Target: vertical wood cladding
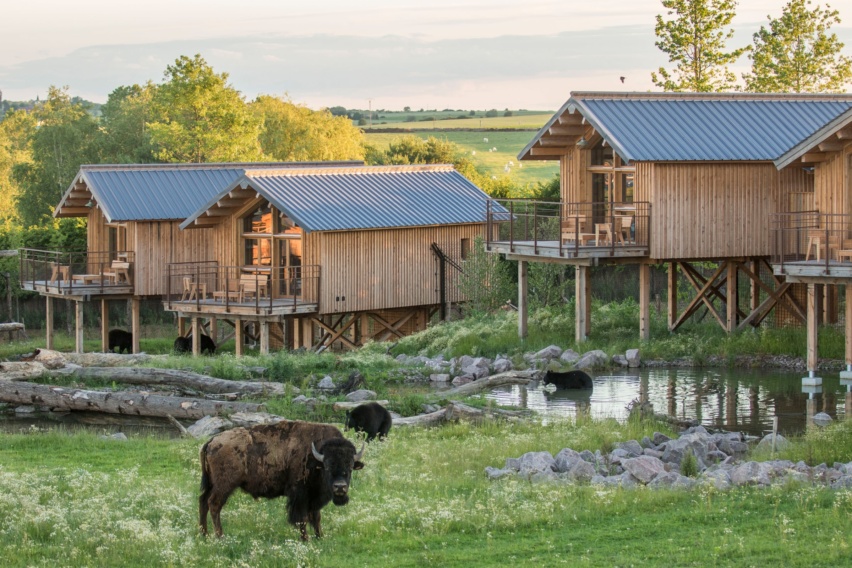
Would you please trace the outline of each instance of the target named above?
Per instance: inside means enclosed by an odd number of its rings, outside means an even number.
[[[815,187],[814,194],[815,206],[820,212],[828,214],[852,214],[852,206],[848,192],[849,184],[848,178],[852,175],[849,170],[852,166],[848,166],[847,162],[852,154],[852,144],[846,144],[844,151],[831,154],[828,160],[816,164],[814,169]]]
[[[317,264],[321,266],[320,287],[320,313],[324,314],[388,309],[435,304],[439,303],[438,276],[438,262],[429,245],[434,242],[451,258],[458,260],[462,238],[472,239],[482,235],[483,228],[481,224],[458,225],[376,230],[311,233],[305,236],[305,264]],[[452,276],[454,269],[448,268],[448,299],[456,301],[459,295]]]
[[[696,164],[655,163],[653,167],[651,196],[652,206],[651,257],[658,259],[689,259],[752,256],[765,256],[770,254],[770,214],[787,211],[788,195],[793,188],[805,189],[808,182],[805,176],[797,172],[778,172],[772,163],[748,164],[744,163]]]

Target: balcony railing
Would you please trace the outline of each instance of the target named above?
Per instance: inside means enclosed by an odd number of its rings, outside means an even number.
[[[647,256],[650,239],[650,204],[646,202],[621,203],[617,202],[549,202],[545,201],[490,199],[487,204],[486,249],[514,253],[520,251],[559,257],[610,256]]]
[[[43,292],[69,295],[77,293],[85,294],[125,293],[133,289],[135,252],[130,251],[72,252],[50,251],[24,248],[19,251],[21,288]]]
[[[257,314],[287,311],[293,312],[308,309],[318,303],[320,267],[316,265],[289,267],[251,266],[221,266],[215,261],[171,263],[167,267],[166,300],[169,309],[179,309],[188,307],[196,311],[207,309],[242,312],[249,311]]]
[[[852,216],[844,214],[826,214],[815,211],[775,214],[771,216],[772,243],[771,258],[773,264],[780,265],[783,271],[784,264],[797,264],[803,266],[814,266],[827,273],[832,267],[852,267]]]

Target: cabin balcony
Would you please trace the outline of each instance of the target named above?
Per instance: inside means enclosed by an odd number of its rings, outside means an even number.
[[[50,251],[24,248],[20,250],[20,282],[22,289],[37,292],[43,295],[70,298],[83,298],[132,295],[134,290],[134,274],[133,267],[135,259],[134,251],[86,252],[72,252]]]
[[[784,276],[794,280],[801,278],[830,278],[849,279],[852,284],[852,215],[840,214],[825,214],[818,211],[806,211],[775,214],[771,216],[772,244],[771,261],[775,275]]]
[[[486,251],[507,254],[510,258],[535,260],[535,258],[574,259],[586,260],[595,263],[602,259],[647,257],[649,253],[650,233],[650,204],[646,202],[621,203],[615,202],[548,202],[544,201],[489,199],[487,204],[486,227]]]
[[[320,267],[315,265],[288,267],[250,266],[221,266],[215,261],[170,263],[167,268],[166,296],[164,300],[164,309],[186,316],[212,316],[228,314],[234,317],[280,316],[317,313],[318,309]]]

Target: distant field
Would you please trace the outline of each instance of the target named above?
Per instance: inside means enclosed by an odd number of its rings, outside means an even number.
[[[513,116],[486,118],[482,112],[476,116],[459,119],[454,116],[439,116],[446,113],[431,113],[435,116],[424,113],[387,113],[385,117],[372,122],[372,129],[393,128],[422,129],[539,129],[553,116],[553,112],[541,111],[516,111]],[[415,116],[417,120],[412,122],[406,122],[407,116]],[[370,124],[359,126],[367,132],[371,130]],[[427,117],[435,120],[422,120]],[[465,113],[455,113],[459,116]]]
[[[519,163],[516,155],[534,138],[535,132],[531,131],[445,131],[439,132],[415,131],[410,133],[425,139],[431,136],[457,143],[466,152],[476,165],[493,175],[504,175],[508,164],[510,175],[520,184],[526,184],[548,180],[558,173],[558,161],[538,161]],[[392,140],[405,135],[404,133],[371,133],[367,130],[365,135],[368,143],[385,149]],[[496,151],[488,151],[495,147]]]

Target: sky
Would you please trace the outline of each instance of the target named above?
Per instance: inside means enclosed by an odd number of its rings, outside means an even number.
[[[152,0],[141,2],[122,0],[43,0],[37,3],[7,2],[0,11],[0,90],[5,100],[27,100],[45,96],[49,85],[68,86],[70,94],[101,103],[118,86],[162,81],[165,68],[181,55],[201,54],[217,73],[228,72],[230,84],[248,99],[264,94],[283,96],[312,108],[335,106],[366,109],[477,109],[498,108],[552,110],[559,108],[574,90],[655,90],[649,74],[667,63],[667,57],[655,47],[655,15],[666,13],[659,0],[413,0]],[[771,16],[778,17],[786,0],[740,0],[729,48],[749,44],[753,33]],[[845,21],[832,29],[846,45],[844,53],[852,54],[852,7],[845,2],[833,2]],[[732,69],[739,74],[749,69],[745,57]]]

